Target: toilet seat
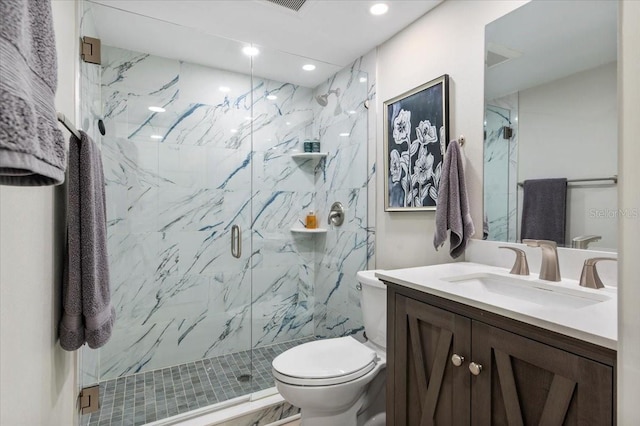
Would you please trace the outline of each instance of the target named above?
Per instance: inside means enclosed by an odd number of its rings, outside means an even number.
[[[376,352],[351,337],[343,337],[306,343],[295,347],[285,352],[274,359],[272,364],[274,377],[279,381],[293,385],[308,386],[325,386],[345,383],[360,378],[374,369],[377,365],[378,357]]]

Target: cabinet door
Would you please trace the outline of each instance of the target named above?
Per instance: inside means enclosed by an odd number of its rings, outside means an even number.
[[[470,425],[470,375],[466,365],[470,353],[471,339],[470,335],[471,323],[469,319],[397,294],[395,301],[393,332],[395,336],[395,355],[393,369],[393,387],[389,388],[393,393],[393,418],[391,423],[399,426],[422,425]],[[453,353],[465,357],[465,362],[456,368],[451,360]]]
[[[472,378],[472,425],[483,425],[577,425],[581,426],[594,425],[600,426],[613,424],[613,372],[611,367],[477,321],[472,321],[472,361],[482,365],[480,374]]]

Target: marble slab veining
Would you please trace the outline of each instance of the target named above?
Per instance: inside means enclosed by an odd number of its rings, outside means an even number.
[[[258,78],[251,83],[249,76],[105,46],[101,94],[107,134],[102,140],[106,180],[109,247],[113,293],[118,319],[111,341],[99,352],[99,378],[107,379],[318,334],[329,337],[356,333],[363,329],[357,306],[355,271],[365,269],[372,252],[367,224],[367,185],[371,178],[367,157],[367,114],[362,104],[368,95],[358,61],[315,90]],[[326,237],[290,234],[289,230],[312,208],[323,217],[336,196],[347,206],[347,220],[342,229],[332,229]],[[321,164],[297,164],[288,154],[300,150],[304,139],[318,136],[331,155]],[[228,246],[233,223],[243,227],[243,256],[239,261],[231,257]],[[331,95],[325,109],[314,100],[317,95],[340,86],[340,96]],[[146,108],[152,105],[165,107],[166,113],[153,113]],[[226,94],[216,89],[223,84],[233,88]]]

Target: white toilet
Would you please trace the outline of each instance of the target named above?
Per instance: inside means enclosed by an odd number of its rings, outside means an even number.
[[[285,400],[302,410],[302,426],[381,426],[385,424],[386,310],[386,286],[374,276],[375,270],[357,272],[357,278],[361,286],[360,300],[367,342],[363,344],[351,337],[345,337],[314,341],[297,346],[283,353],[274,359],[272,364],[276,387]]]

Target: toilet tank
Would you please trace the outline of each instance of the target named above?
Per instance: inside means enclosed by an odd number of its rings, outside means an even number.
[[[386,286],[379,280],[375,277],[375,273],[381,270],[369,270],[367,271],[358,271],[357,278],[362,287],[360,295],[361,307],[366,335],[369,341],[382,348],[386,348],[386,323],[387,315]]]

